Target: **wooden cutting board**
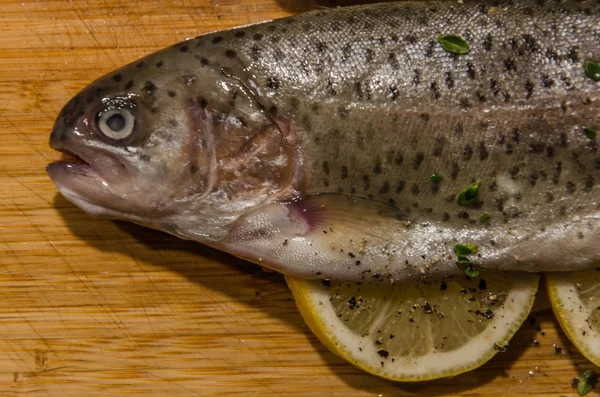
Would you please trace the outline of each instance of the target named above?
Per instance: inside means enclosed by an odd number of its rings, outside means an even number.
[[[416,384],[395,384],[365,374],[333,355],[316,340],[302,321],[282,277],[216,251],[127,224],[95,219],[83,213],[60,196],[44,171],[45,164],[62,157],[47,146],[52,121],[66,101],[92,79],[162,47],[204,32],[285,16],[320,5],[300,0],[119,0],[24,1],[0,0],[0,396],[102,396],[127,395],[174,396],[380,396],[424,395],[575,396],[570,379],[592,366],[571,346],[548,310],[537,313],[517,334],[509,348],[480,369],[455,378]],[[557,354],[554,345],[563,349]]]

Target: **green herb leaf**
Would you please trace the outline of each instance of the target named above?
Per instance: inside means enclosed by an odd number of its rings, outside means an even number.
[[[475,278],[478,277],[480,272],[479,271],[475,266],[469,266],[464,269],[466,275],[471,278]]]
[[[479,220],[482,222],[487,223],[491,219],[491,215],[486,211],[481,215]]]
[[[583,129],[586,136],[590,139],[595,139],[597,135],[596,131],[590,128],[585,128]]]
[[[465,54],[469,53],[470,49],[469,45],[464,39],[457,35],[450,34],[448,35],[441,34],[438,36],[438,40],[446,51],[456,54]]]
[[[477,199],[479,190],[479,186],[482,182],[482,180],[478,180],[470,185],[459,194],[457,198],[457,204],[462,206],[466,206],[471,204]]]
[[[429,181],[436,182],[442,181],[444,177],[438,174],[434,173],[429,176]]]
[[[468,266],[472,264],[471,260],[468,257],[460,255],[457,258],[456,264],[457,264],[459,268],[464,269],[464,267]]]
[[[454,251],[459,257],[462,256],[477,253],[478,249],[477,245],[473,244],[459,244],[454,246]]]
[[[471,278],[474,278],[478,276],[481,270],[485,269],[478,263],[473,262],[465,256],[458,256],[456,264],[459,268],[464,270],[466,275]]]
[[[580,375],[579,380],[577,387],[577,391],[578,395],[583,396],[590,392],[596,384],[598,380],[598,376],[594,370],[587,370]]]
[[[587,76],[595,81],[600,81],[600,62],[587,61],[585,63],[584,61],[584,66],[585,72]]]

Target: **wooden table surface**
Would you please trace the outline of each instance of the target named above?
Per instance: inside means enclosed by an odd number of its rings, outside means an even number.
[[[49,131],[60,108],[90,80],[162,47],[201,33],[283,16],[330,3],[298,0],[83,0],[0,0],[0,396],[103,396],[126,395],[173,396],[318,396],[385,396],[418,395],[575,396],[570,380],[584,369],[593,368],[568,342],[548,310],[539,312],[517,334],[509,348],[480,369],[455,378],[416,384],[395,384],[363,373],[326,350],[307,329],[281,276],[205,247],[127,224],[100,220],[88,216],[61,197],[44,171],[47,163],[62,157],[48,147]],[[563,348],[557,355],[554,344]]]

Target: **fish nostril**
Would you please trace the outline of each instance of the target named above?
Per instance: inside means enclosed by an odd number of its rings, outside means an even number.
[[[53,147],[64,141],[66,138],[66,129],[67,131],[65,120],[65,116],[64,111],[56,120],[51,132],[50,137],[50,146]]]
[[[55,130],[58,126],[58,123],[62,121],[63,127],[73,127],[74,124],[83,113],[83,103],[81,99],[81,95],[77,95],[67,102],[61,111],[60,115],[57,119],[57,125],[55,125]]]
[[[64,126],[72,127],[79,117],[81,116],[82,112],[75,108],[76,109],[71,109],[68,111],[63,110],[63,112],[62,117],[58,117],[60,121],[61,119]]]
[[[55,126],[52,131],[50,137],[50,146],[52,147],[65,139],[65,129],[61,127],[57,126]]]

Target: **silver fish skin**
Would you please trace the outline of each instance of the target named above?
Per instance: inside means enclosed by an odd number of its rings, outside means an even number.
[[[462,5],[452,1],[391,3],[316,11],[280,20],[203,35],[158,52],[93,82],[64,107],[50,136],[51,147],[77,155],[77,161],[50,163],[48,173],[64,196],[90,214],[116,219],[123,219],[209,245],[273,269],[300,277],[391,282],[455,277],[463,272],[453,247],[472,243],[478,250],[461,261],[491,271],[564,271],[600,266],[600,159],[595,131],[600,131],[600,87],[589,67],[600,61],[600,2],[560,0],[486,1],[468,0]],[[471,47],[468,54],[457,55],[444,49],[438,36],[459,35]]]

